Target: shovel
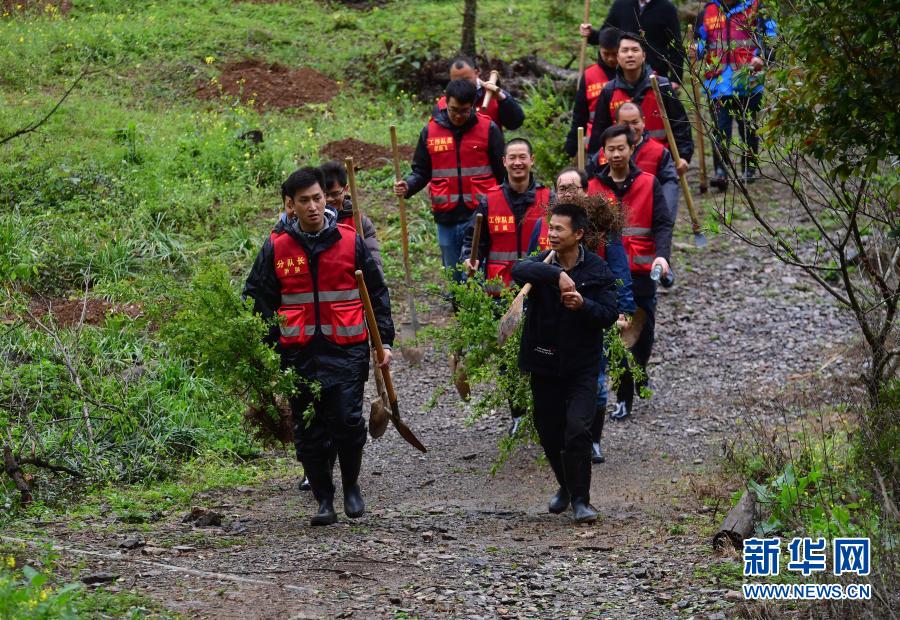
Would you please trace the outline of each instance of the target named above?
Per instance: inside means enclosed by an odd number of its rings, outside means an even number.
[[[454,385],[459,395],[464,401],[468,401],[471,393],[471,389],[462,361],[462,351],[458,350],[449,354],[449,363],[451,375],[453,379]],[[478,251],[480,243],[481,230],[484,216],[480,213],[476,215],[474,227],[470,257],[469,263],[474,266],[478,259]],[[467,276],[471,278],[477,270],[471,267],[467,269]]]
[[[524,301],[532,287],[531,283],[526,283],[518,293],[510,307],[501,319],[499,323],[498,332],[498,345],[502,347],[505,342],[515,331],[521,321],[524,307]],[[549,263],[555,255],[555,251],[550,251],[543,261],[545,263]]]
[[[587,44],[587,37],[582,37],[581,40],[579,56],[579,61],[578,78],[576,86],[576,92],[580,87],[585,68],[585,64]],[[590,19],[590,0],[585,0],[584,11],[584,23],[589,23]]]
[[[489,90],[486,90],[481,109],[486,110],[493,96],[493,91]],[[497,84],[499,78],[499,74],[497,70],[492,70],[489,78],[488,83],[495,85]]]
[[[636,344],[646,323],[647,317],[646,311],[642,308],[637,308],[632,317],[631,321],[627,327],[621,330],[620,337],[626,349],[630,349]]]
[[[682,174],[679,174],[680,185],[689,211],[694,237],[694,243],[696,247],[705,247],[708,243],[706,237],[702,232],[686,177]],[[680,157],[668,117],[660,91],[656,75],[650,75],[650,80],[661,116],[664,124],[670,151],[676,163],[680,161]]]
[[[419,325],[413,290],[409,257],[408,222],[405,201],[404,197],[398,197],[401,231],[401,235],[405,281],[407,290],[410,319],[415,337],[418,335]],[[393,163],[396,180],[401,180],[397,134],[395,125],[390,125],[390,131],[393,159]],[[424,356],[423,352],[418,348],[410,346],[403,346],[401,350],[404,358],[412,364],[419,364]]]
[[[585,171],[585,146],[584,142],[585,136],[585,129],[582,127],[577,127],[577,167],[579,171]]]
[[[408,426],[401,420],[397,398],[389,368],[382,368],[381,373],[384,381],[384,385],[391,411],[389,418],[404,440],[423,453],[427,452],[426,448],[417,438]],[[384,350],[373,307],[365,282],[362,271],[357,270],[355,274],[359,290],[364,306],[373,346],[379,363],[384,360]]]

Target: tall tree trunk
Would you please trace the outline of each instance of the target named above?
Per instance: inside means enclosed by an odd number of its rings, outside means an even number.
[[[476,50],[475,38],[476,36],[476,22],[477,0],[465,0],[463,19],[461,50],[463,54],[474,57]]]

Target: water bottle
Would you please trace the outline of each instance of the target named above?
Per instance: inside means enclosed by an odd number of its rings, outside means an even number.
[[[659,263],[652,268],[650,275],[651,280],[658,283],[660,280],[662,272],[662,267]]]

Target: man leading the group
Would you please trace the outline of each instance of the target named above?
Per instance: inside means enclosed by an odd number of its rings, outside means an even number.
[[[335,489],[332,479],[333,464],[338,458],[342,476],[345,514],[352,518],[363,516],[365,508],[358,482],[366,436],[366,424],[362,414],[364,388],[369,372],[368,334],[355,272],[361,270],[374,307],[379,331],[388,349],[381,365],[385,367],[391,362],[390,348],[394,335],[388,290],[378,266],[354,228],[338,223],[335,213],[325,207],[324,178],[319,168],[305,167],[293,172],[282,186],[296,219],[288,220],[269,236],[258,255],[244,287],[244,296],[254,299],[254,310],[265,319],[280,318],[280,324],[273,327],[267,339],[275,344],[284,368],[291,368],[305,381],[291,401],[296,453],[302,463],[319,507],[310,524],[327,525],[337,521],[333,503]]]
[[[443,265],[446,269],[454,269],[460,256],[464,234],[474,210],[483,196],[503,180],[505,172],[503,164],[504,139],[502,133],[495,123],[475,110],[476,87],[468,80],[453,80],[446,88],[447,108],[438,112],[421,132],[412,163],[412,173],[405,179],[394,183],[394,194],[409,198],[429,184],[432,212],[437,225],[437,233]],[[462,281],[462,274],[457,269],[453,274],[457,281]]]

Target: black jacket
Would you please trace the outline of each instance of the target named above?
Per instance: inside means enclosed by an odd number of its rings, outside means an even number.
[[[588,151],[593,156],[602,146],[600,139],[602,132],[615,123],[610,114],[609,105],[614,93],[618,89],[624,90],[636,105],[640,106],[645,98],[655,96],[649,79],[650,73],[646,64],[641,76],[633,87],[625,79],[620,68],[616,70],[616,77],[605,86],[598,99]],[[658,83],[666,114],[669,119],[674,137],[680,156],[689,162],[693,153],[692,127],[683,106],[666,78],[658,76]]]
[[[639,0],[615,0],[602,27],[611,26],[621,31],[644,36],[648,64],[660,75],[680,84],[683,70],[684,54],[681,45],[681,28],[676,7],[668,0],[651,0],[641,12]],[[594,30],[588,40],[590,44],[597,45],[599,40],[599,30]]]
[[[361,220],[364,239],[365,244],[379,268],[383,272],[383,268],[381,255],[375,225],[367,215],[361,213]],[[337,213],[338,221],[355,228],[355,224],[353,220],[353,208],[351,199],[345,195],[343,202],[342,209]]]
[[[520,128],[524,122],[525,116],[524,112],[521,106],[509,92],[501,89],[506,98],[502,99],[496,97],[499,113],[499,123],[501,131],[506,130],[514,130]],[[482,85],[476,92],[476,107],[480,110],[483,101],[487,91]],[[437,115],[440,110],[436,102],[433,110],[432,115]]]
[[[514,192],[505,180],[500,186],[513,213],[517,234],[520,238],[519,247],[528,247],[532,231],[522,229],[522,223],[529,206],[535,201],[536,190],[545,186],[535,180],[532,175],[529,188],[523,193]],[[484,267],[486,257],[490,251],[491,241],[489,227],[487,223],[488,211],[486,198],[482,198],[478,206],[471,216],[470,224],[465,233],[459,263],[471,257],[471,252],[476,218],[479,213],[483,215],[478,252],[478,258]],[[549,204],[555,203],[555,193],[551,189]]]
[[[316,380],[326,387],[348,382],[365,381],[369,370],[369,346],[367,342],[351,345],[337,345],[318,333],[305,347],[286,347],[276,344],[284,367],[292,367],[306,380]],[[263,244],[245,284],[243,296],[254,300],[254,311],[267,320],[275,315],[281,303],[281,285],[274,268],[274,250],[270,237]],[[356,265],[363,271],[366,285],[372,301],[380,334],[384,343],[391,346],[394,339],[394,327],[392,322],[389,293],[380,270],[361,238],[356,236]],[[301,233],[295,220],[283,225],[275,230],[284,230],[300,244],[308,254],[310,271],[315,282],[320,268],[328,268],[319,264],[319,256],[340,239],[333,211],[326,210],[327,227],[313,239]],[[278,343],[279,329],[273,326],[266,340],[270,343]]]
[[[532,283],[533,288],[526,300],[525,316],[519,355],[519,368],[524,372],[555,376],[569,376],[581,373],[599,373],[603,344],[602,330],[614,324],[618,316],[616,301],[616,282],[605,261],[593,252],[585,251],[582,246],[580,262],[567,272],[576,284],[576,289],[584,299],[584,305],[576,311],[566,309],[561,302],[558,286],[559,276],[563,270],[559,265],[542,263],[547,251],[517,262],[512,270],[512,276],[518,284]]]
[[[577,156],[577,133],[578,127],[584,127],[586,132],[588,123],[591,119],[591,113],[588,106],[586,91],[586,83],[583,77],[582,77],[576,93],[570,130],[566,138],[565,147],[566,153],[571,157]],[[600,60],[597,63],[604,72],[609,80],[612,80],[616,74],[615,69],[611,69]]]
[[[422,189],[430,182],[432,174],[432,164],[430,155],[427,148],[428,132],[428,124],[421,131],[412,162],[412,172],[406,179],[409,188],[406,197],[410,198]],[[505,178],[505,170],[502,161],[505,144],[503,134],[496,124],[492,122],[489,131],[489,157],[493,174],[498,184]],[[439,110],[433,118],[440,125],[452,131],[457,150],[457,161],[459,161],[459,155],[458,151],[462,135],[470,129],[477,123],[475,109],[467,122],[461,127],[457,127],[450,122],[447,110]],[[451,224],[466,221],[471,215],[471,211],[461,199],[453,210],[445,212],[433,214],[436,222],[440,224]]]

